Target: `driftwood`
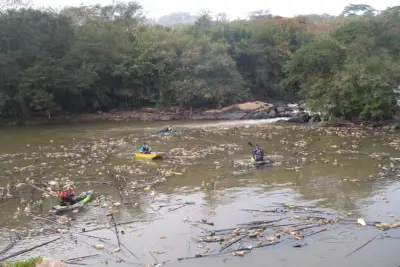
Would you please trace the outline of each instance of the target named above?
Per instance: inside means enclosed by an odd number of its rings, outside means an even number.
[[[117,224],[114,218],[113,214],[110,214],[111,218],[111,221],[114,225],[116,237],[117,237],[118,245],[119,249],[121,246],[121,244],[118,231],[117,226]]]
[[[108,250],[104,249],[105,250],[101,250],[105,253],[115,258],[119,261],[132,265],[138,265],[143,266],[143,264],[129,262],[122,259],[118,257],[113,253],[109,252]],[[88,243],[84,240],[80,239],[80,241],[87,245],[91,248],[94,248],[93,245],[92,245]],[[79,238],[81,238],[80,236]]]
[[[226,249],[233,245],[234,244],[242,240],[247,237],[249,236],[247,235],[245,235],[241,237],[230,243],[224,247],[219,250],[219,252],[221,252]]]
[[[35,189],[42,192],[49,194],[50,192],[40,188],[30,183],[27,184],[29,185]]]
[[[82,228],[82,232],[90,232],[94,231],[101,230],[109,228],[109,226],[101,226],[94,228],[90,229],[86,230],[88,229]],[[143,221],[137,220],[134,220],[130,221],[122,222],[115,224],[119,226],[120,225],[124,225],[132,223],[140,222],[144,222]],[[158,220],[156,219],[152,219],[154,220],[149,220],[151,221]]]
[[[288,212],[284,210],[279,210],[279,208],[275,208],[277,209],[268,210],[264,210],[250,209],[241,209],[241,211],[252,212],[259,212],[270,213],[268,212],[273,213],[284,213]]]
[[[254,249],[260,248],[277,245],[278,244],[286,240],[287,238],[272,243],[268,243],[260,245],[256,247],[250,247],[232,250],[219,253],[215,254],[207,254],[205,255],[199,254],[195,256],[191,257],[186,257],[178,258],[178,261],[186,260],[191,259],[208,257],[215,256],[224,255],[224,254],[236,252],[241,251],[250,251]]]
[[[15,246],[16,242],[13,242],[11,243],[4,248],[0,253],[0,255],[2,255],[9,251],[10,250]]]
[[[160,264],[159,263],[157,259],[153,254],[153,252],[152,254],[150,250],[149,253],[155,261],[156,264]]]
[[[13,238],[12,236],[12,232],[10,231],[9,230],[9,235],[11,243],[5,247],[1,252],[0,250],[0,256],[4,254],[10,250],[16,245],[19,240],[21,240],[20,236],[17,234],[16,234],[18,239]]]
[[[139,259],[135,254],[122,243],[121,242],[121,246],[126,249],[129,253],[137,259]]]
[[[291,218],[290,215],[289,217],[279,218],[279,219],[264,221],[266,220],[262,221],[252,221],[248,223],[242,224],[238,224],[238,226],[256,225],[263,225],[263,224],[265,225],[280,221]]]
[[[312,236],[319,233],[326,231],[327,231],[327,228],[324,229],[310,233],[309,233],[305,235],[303,235],[303,238]]]
[[[322,224],[311,225],[307,224],[309,225],[298,229],[294,229],[294,231],[301,231],[312,228],[322,226],[320,225],[324,225]]]
[[[92,238],[95,238],[103,240],[112,240],[109,238],[107,238],[95,236],[89,235],[82,233],[78,233],[78,234]]]
[[[69,263],[77,261],[79,261],[93,257],[100,256],[100,254],[93,254],[91,255],[83,256],[74,258],[70,258],[65,260],[62,260],[62,262]]]
[[[309,223],[290,223],[286,224],[272,225],[265,226],[267,227],[272,228],[280,227],[291,226],[298,226],[309,225]],[[302,230],[301,228],[300,230]]]
[[[121,243],[121,247],[128,251],[129,253],[137,259],[140,259],[130,250],[121,242],[120,245]],[[104,240],[110,240],[112,239],[99,238],[99,241],[106,244],[113,246],[114,246],[116,245],[110,242]],[[110,230],[113,232],[114,232],[111,228]],[[80,232],[79,234],[81,234]]]
[[[38,220],[42,220],[53,223],[54,224],[56,224],[60,226],[61,227],[66,228],[66,226],[56,221],[54,221],[50,219],[39,216],[32,215],[34,219]]]
[[[277,202],[273,203],[275,205],[287,207],[292,207],[297,209],[298,208],[308,208],[306,209],[312,208],[316,208],[316,206],[308,206],[298,205],[294,205],[283,203],[275,203]]]
[[[157,206],[159,207],[159,209],[166,207],[173,206],[183,205],[181,203],[178,203],[174,204],[161,205]]]
[[[205,224],[205,225],[214,226],[214,223],[212,222],[208,222],[207,220],[203,219],[200,220],[202,221],[198,221],[198,223]]]
[[[63,237],[61,237],[61,236],[59,237],[54,239],[33,247],[16,252],[8,256],[4,257],[0,259],[0,262],[2,262],[9,259],[20,255],[33,250],[37,248],[41,247],[56,241]]]
[[[174,211],[182,208],[186,206],[186,204],[182,204],[182,205],[178,207],[173,209],[169,209],[168,212]]]
[[[344,257],[347,257],[353,254],[366,246],[373,241],[379,236],[382,234],[381,232],[379,233],[371,239],[365,243],[361,246],[351,252]]]

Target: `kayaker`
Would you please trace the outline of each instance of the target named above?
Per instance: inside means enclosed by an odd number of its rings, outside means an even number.
[[[141,146],[140,149],[140,153],[145,154],[150,154],[151,152],[151,148],[146,144],[145,144]]]
[[[258,145],[260,144],[256,144],[256,146],[254,147],[252,151],[253,157],[256,162],[264,161],[264,150]]]
[[[62,203],[72,205],[82,200],[86,197],[86,193],[84,192],[79,195],[80,196],[75,196],[75,192],[73,191],[77,188],[73,185],[65,185],[62,189],[60,195],[62,202]]]
[[[171,125],[169,125],[164,128],[165,129],[160,130],[160,132],[172,132],[173,131]]]

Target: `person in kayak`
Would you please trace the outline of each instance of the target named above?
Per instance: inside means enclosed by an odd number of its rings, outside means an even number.
[[[86,193],[84,192],[79,195],[80,196],[75,196],[75,192],[73,191],[77,188],[73,185],[65,185],[62,189],[61,193],[60,194],[62,204],[72,205],[83,200],[86,196]]]
[[[264,151],[257,143],[255,147],[254,147],[252,151],[253,157],[256,162],[264,161]]]
[[[173,130],[171,126],[172,125],[168,125],[168,126],[161,130],[159,131],[162,132],[172,132]]]
[[[151,152],[151,148],[146,144],[145,144],[141,146],[139,150],[140,150],[140,153],[145,154],[150,154]]]

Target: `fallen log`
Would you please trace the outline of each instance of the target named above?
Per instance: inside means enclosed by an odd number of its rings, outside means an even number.
[[[37,248],[41,247],[56,241],[63,237],[61,236],[59,237],[54,239],[33,247],[16,252],[8,256],[4,257],[0,259],[0,262],[2,262],[9,259],[20,255],[33,250]]]

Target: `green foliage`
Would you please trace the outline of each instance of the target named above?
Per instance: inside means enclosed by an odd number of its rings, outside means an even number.
[[[266,11],[257,11],[250,14],[247,20],[228,21],[225,14],[219,14],[214,20],[207,11],[195,16],[186,13],[176,13],[163,18],[172,28],[150,23],[143,15],[141,6],[136,2],[121,3],[116,2],[111,5],[69,7],[58,13],[29,9],[9,10],[0,12],[0,120],[24,120],[34,117],[51,117],[65,112],[76,113],[106,111],[144,106],[217,107],[248,100],[267,100],[271,98],[305,99],[313,110],[325,112],[328,117],[339,118],[385,119],[390,117],[397,98],[395,89],[399,87],[400,33],[400,7],[393,7],[378,13],[369,5],[349,5],[341,16],[315,15],[286,18],[275,16]]]
[[[393,109],[396,105],[397,92],[400,82],[399,51],[400,47],[400,41],[397,33],[400,26],[398,12],[391,13],[383,12],[383,15],[373,16],[363,16],[347,20],[327,37],[317,39],[313,42],[299,49],[283,68],[287,78],[282,81],[282,85],[289,90],[296,86],[305,97],[309,105],[313,110],[322,111],[328,118],[380,120],[391,118]]]
[[[36,258],[25,259],[27,260],[14,262],[6,263],[5,262],[4,267],[32,267],[37,266],[35,265],[43,260],[43,258],[41,257],[34,257]],[[3,266],[2,264],[1,266]]]

